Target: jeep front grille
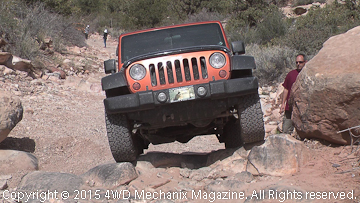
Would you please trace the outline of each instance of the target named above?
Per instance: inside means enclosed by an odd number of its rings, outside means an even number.
[[[192,57],[194,58],[185,58],[181,60],[168,61],[164,62],[159,62],[156,64],[149,64],[149,68],[152,87],[158,86],[158,80],[161,85],[177,83],[181,83],[185,81],[187,82],[193,80],[200,80],[200,76],[203,80],[208,78],[208,74],[206,64],[206,60],[203,56],[198,58]],[[159,80],[156,79],[159,78]]]

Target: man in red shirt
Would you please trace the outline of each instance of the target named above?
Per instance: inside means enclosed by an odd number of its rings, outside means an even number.
[[[290,97],[290,94],[293,83],[295,82],[298,75],[307,62],[304,54],[298,54],[296,58],[296,69],[289,72],[287,75],[283,84],[284,88],[281,107],[280,109],[280,113],[282,113],[285,111],[283,122],[283,133],[287,133],[288,134],[292,133],[292,132],[294,128],[291,118],[292,111],[292,107],[289,106],[288,101]]]

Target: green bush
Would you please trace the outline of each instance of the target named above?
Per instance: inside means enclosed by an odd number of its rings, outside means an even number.
[[[166,18],[167,11],[167,7],[166,0],[137,0],[132,2],[133,3],[128,6],[129,7],[123,11],[125,12],[124,19],[126,21],[123,21],[128,28],[133,29],[150,28],[158,26],[161,24],[162,20]]]
[[[206,21],[222,21],[226,19],[226,16],[223,15],[219,13],[215,12],[209,12],[204,8],[201,12],[191,15],[189,15],[187,19],[186,18],[185,23],[195,22]]]
[[[28,22],[24,22],[22,18],[18,18],[18,16],[22,17],[27,15],[25,9],[24,5],[16,2],[6,2],[3,6],[0,13],[0,33],[3,38],[8,42],[8,45],[3,48],[3,50],[17,55],[23,58],[30,59],[34,59],[39,52],[39,44],[36,40],[35,36],[32,34],[37,31],[31,30],[31,23],[29,26]]]
[[[293,27],[282,40],[281,43],[282,44],[305,53],[308,55],[314,55],[321,49],[323,44],[329,37],[345,32],[350,29],[356,26],[360,25],[360,19],[359,15],[360,11],[359,6],[356,4],[351,3],[351,1],[347,0],[345,4],[340,4],[335,1],[334,3],[323,8],[314,7],[310,9],[306,15],[298,18],[294,21]]]
[[[61,52],[64,50],[65,45],[76,45],[81,47],[86,45],[82,31],[76,30],[73,25],[75,21],[70,18],[66,18],[60,15],[49,12],[42,3],[37,3],[29,6],[19,1],[12,1],[2,5],[4,5],[1,10],[0,19],[0,34],[9,42],[8,46],[4,48],[4,51],[8,51],[20,57],[32,60],[36,58],[40,53],[39,48],[46,38],[51,38],[54,43],[55,50]]]
[[[269,8],[269,12],[265,14],[262,21],[256,26],[255,31],[255,35],[256,37],[254,43],[265,44],[271,42],[273,39],[282,37],[286,34],[288,27],[285,20],[284,21],[284,16],[282,12],[276,7],[272,6]]]
[[[78,2],[79,1],[63,0],[25,0],[26,3],[34,5],[39,3],[43,3],[47,9],[47,10],[52,12],[55,13],[63,15],[68,16],[75,14],[79,14],[81,10],[78,5],[74,4]]]
[[[253,43],[263,44],[272,43],[273,39],[279,38],[283,36],[287,33],[288,25],[280,9],[273,5],[269,5],[265,8],[260,9],[262,10],[257,10],[253,17],[249,16],[249,18],[254,19],[251,21],[246,18],[237,16],[233,16],[229,21],[226,26],[226,30],[230,41],[234,41],[241,40],[248,44]],[[250,9],[243,12],[245,13],[251,12],[254,8],[249,8]]]
[[[226,31],[228,39],[230,42],[235,41],[242,41],[246,44],[250,44],[256,41],[256,30],[248,25],[248,26],[239,27],[237,28],[232,25],[231,22],[226,24]],[[232,28],[229,28],[230,27]]]
[[[293,2],[292,6],[294,7],[298,6],[311,4],[317,2],[321,3],[325,3],[327,1],[325,0],[295,0],[297,1]]]

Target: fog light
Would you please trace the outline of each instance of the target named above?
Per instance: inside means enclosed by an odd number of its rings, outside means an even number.
[[[133,84],[133,89],[135,90],[139,90],[141,87],[141,85],[137,82]]]
[[[225,78],[227,76],[227,72],[225,70],[221,70],[219,73],[219,75],[221,78]]]
[[[200,86],[199,88],[198,86],[197,92],[200,97],[204,97],[207,93],[207,91],[205,87]]]
[[[161,92],[160,92],[157,97],[158,101],[162,103],[166,102],[167,101],[167,97],[165,93]]]

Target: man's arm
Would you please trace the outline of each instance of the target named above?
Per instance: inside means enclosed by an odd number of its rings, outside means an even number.
[[[286,101],[287,96],[289,92],[285,87],[284,89],[282,99],[282,101],[280,109],[280,113],[283,113],[285,111]]]

